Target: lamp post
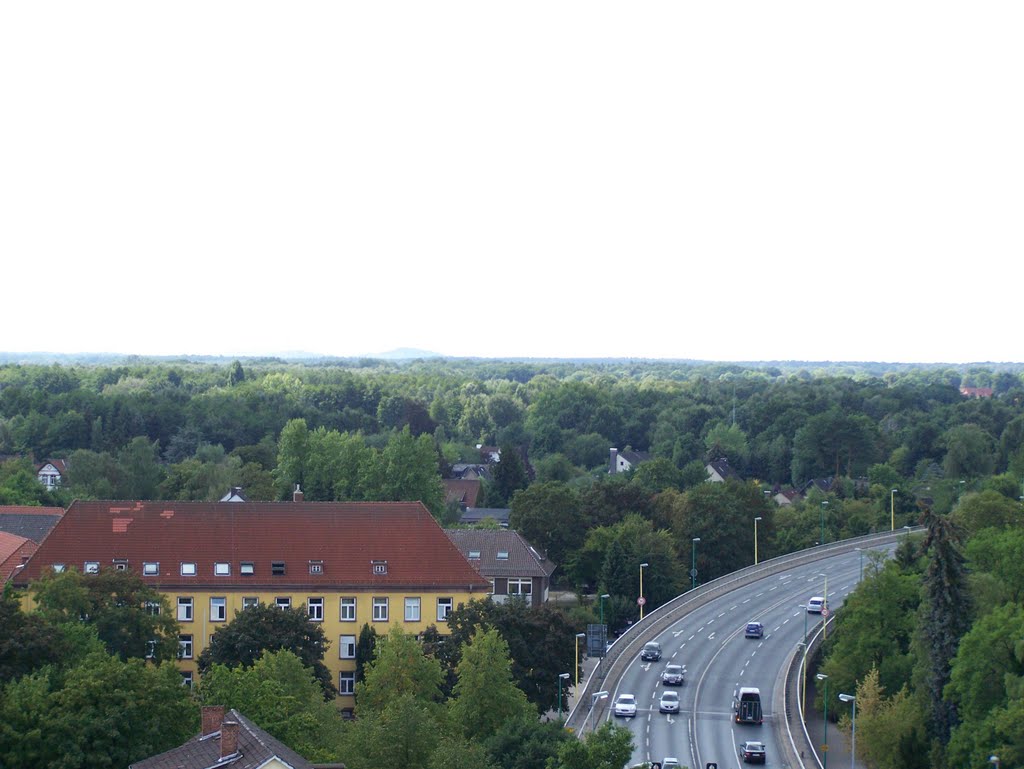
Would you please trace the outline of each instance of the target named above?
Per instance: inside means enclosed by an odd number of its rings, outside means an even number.
[[[591,729],[592,733],[594,731],[593,720],[593,714],[598,700],[606,699],[609,693],[606,690],[597,692],[592,695],[592,705],[590,713]]]
[[[856,697],[852,695],[840,693],[838,696],[841,701],[852,703],[852,726],[851,749],[851,769],[855,769],[856,728]]]
[[[891,491],[891,531],[894,531],[895,527],[894,502],[894,497],[898,490],[894,488]]]
[[[829,610],[828,605],[827,580],[827,574],[820,574],[824,577],[823,600],[823,605],[822,609],[823,617],[823,640],[827,640],[827,626]]]
[[[825,509],[828,504],[828,500],[821,501],[820,525],[821,533],[820,542],[821,546],[825,544],[824,520]]]
[[[824,682],[824,712],[823,765],[823,769],[827,769],[828,742],[827,741],[827,704],[828,687],[827,682],[828,678],[827,674],[819,673],[815,675],[817,679]]]
[[[558,719],[560,723],[562,719],[562,684],[563,680],[567,681],[570,677],[570,673],[563,673],[558,675]]]
[[[639,575],[640,596],[639,607],[639,611],[640,619],[643,619],[644,608],[645,598],[644,600],[643,579],[644,569],[650,565],[646,562],[640,564]]]
[[[863,579],[863,549],[858,547],[854,549],[859,553],[860,557],[860,581],[864,580]]]
[[[696,565],[696,544],[701,541],[699,536],[692,539],[692,565],[690,574],[691,576],[691,590],[695,589],[697,572]]]
[[[600,597],[600,619],[601,625],[604,625],[604,610],[603,608],[604,600],[610,598],[610,594],[601,594]]]
[[[579,684],[579,643],[580,639],[586,639],[586,633],[580,633],[575,635],[575,687],[578,688]]]
[[[753,519],[754,523],[754,565],[758,565],[758,530],[757,523],[762,520],[762,516],[758,516]]]

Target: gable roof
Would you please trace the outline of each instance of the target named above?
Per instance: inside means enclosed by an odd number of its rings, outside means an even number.
[[[738,479],[739,477],[735,470],[732,469],[726,458],[719,458],[708,463],[705,468],[711,476],[713,473],[724,480],[733,479]]]
[[[26,559],[34,553],[37,547],[36,543],[27,538],[0,531],[0,584],[6,582],[11,576],[15,569],[21,565],[23,558]]]
[[[475,524],[480,523],[489,518],[497,522],[499,526],[507,528],[509,524],[510,512],[510,508],[469,508],[461,514],[459,522],[463,524]]]
[[[66,474],[67,470],[67,462],[63,459],[49,459],[40,463],[36,463],[35,468],[37,473],[42,470],[48,465],[52,465],[57,472],[62,475]]]
[[[516,576],[523,577],[549,577],[557,567],[525,540],[517,531],[501,529],[446,529],[445,532],[451,540],[467,558],[470,551],[480,551],[480,558],[473,561],[480,573],[488,577]],[[498,559],[498,552],[508,552],[508,558]]]
[[[276,502],[75,501],[14,581],[18,586],[40,577],[52,564],[61,563],[81,569],[87,560],[107,567],[116,559],[127,559],[129,568],[163,589],[193,588],[213,582],[216,586],[258,588],[322,586],[333,588],[373,589],[434,588],[473,590],[489,587],[446,536],[440,526],[420,502]],[[196,563],[196,576],[180,576],[179,563]],[[214,576],[214,563],[231,563],[230,576]],[[142,562],[159,563],[159,575],[142,575]],[[285,562],[284,575],[271,574],[271,562]],[[253,575],[241,575],[239,563],[253,562]],[[310,574],[309,561],[323,561],[318,574]],[[385,573],[375,573],[373,562],[386,561]]]
[[[443,482],[446,494],[446,502],[458,502],[463,508],[476,506],[481,487],[481,483],[479,479],[444,479]]]
[[[131,764],[129,769],[203,769],[224,766],[234,769],[258,769],[274,758],[295,769],[312,769],[313,764],[256,725],[236,710],[231,708],[224,716],[224,721],[236,721],[239,725],[237,736],[237,754],[221,759],[221,732],[217,731],[205,736],[197,735],[182,745],[166,752]]]
[[[0,506],[0,530],[12,534],[27,538],[37,543],[41,542],[64,514],[64,509],[59,507],[23,506]]]

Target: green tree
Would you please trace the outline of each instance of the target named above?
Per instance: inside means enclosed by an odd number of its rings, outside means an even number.
[[[424,704],[434,705],[441,700],[441,688],[444,676],[439,663],[425,655],[422,647],[415,637],[404,633],[398,625],[393,625],[386,636],[380,637],[376,643],[374,660],[364,668],[363,680],[356,684],[357,713],[360,717],[380,715],[398,696],[407,695]]]
[[[268,604],[260,604],[236,613],[232,621],[217,628],[198,660],[199,671],[204,674],[214,664],[230,667],[252,667],[264,652],[286,650],[296,655],[305,667],[310,668],[321,686],[325,699],[334,696],[337,691],[330,672],[322,660],[330,643],[320,625],[309,621],[305,605],[298,608],[283,608]]]
[[[380,454],[379,462],[368,464],[361,480],[363,498],[384,501],[421,501],[434,515],[440,515],[444,509],[444,490],[438,470],[437,457],[431,435],[424,434],[414,438],[407,426],[402,431],[392,435]]]
[[[995,468],[995,446],[991,435],[975,424],[962,424],[949,428],[942,438],[946,451],[943,461],[943,469],[948,478],[971,479],[991,474]]]
[[[119,497],[125,499],[153,499],[157,497],[159,485],[163,479],[164,473],[159,461],[159,444],[143,436],[139,436],[132,439],[117,455],[118,481],[116,491]]]
[[[478,629],[467,644],[463,645],[460,660],[456,668],[457,680],[449,707],[453,722],[459,725],[468,741],[477,741],[493,733],[505,721],[523,719],[536,715],[536,711],[529,703],[526,696],[515,684],[512,677],[508,646],[497,630]]]
[[[361,715],[344,730],[342,756],[347,769],[377,769],[381,767],[409,767],[428,766],[445,735],[444,712],[439,705],[425,701],[414,692],[397,686],[380,705],[380,709]]]
[[[627,764],[632,754],[634,745],[632,732],[624,727],[619,727],[609,722],[605,722],[596,730],[586,735],[583,740],[573,740],[563,743],[559,748],[557,760],[549,765],[554,769],[620,769]]]
[[[49,766],[71,769],[91,769],[95,767],[121,767],[172,748],[191,737],[198,725],[197,712],[175,666],[168,662],[155,667],[136,658],[124,661],[100,651],[89,654],[81,663],[60,675],[50,667],[26,676],[6,686],[0,699],[0,764],[9,769]]]
[[[157,662],[177,659],[179,626],[171,612],[167,597],[147,584],[133,572],[103,568],[97,574],[83,575],[73,569],[58,573],[49,573],[31,585],[39,614],[50,622],[81,623],[92,627],[109,652],[122,658],[150,658]]]
[[[519,451],[514,446],[504,446],[501,450],[501,460],[492,469],[493,484],[489,487],[493,494],[492,501],[494,507],[505,507],[516,491],[527,487],[529,480],[524,463]]]
[[[506,722],[499,727],[492,736],[485,740],[484,745],[497,769],[544,769],[548,762],[556,759],[561,745],[575,739],[564,728],[562,724],[553,721],[539,722],[535,719]]]
[[[282,498],[289,497],[293,489],[297,486],[301,487],[305,481],[306,466],[309,450],[309,431],[305,419],[292,419],[282,428],[278,444],[278,454],[275,475]]]
[[[341,721],[335,705],[324,700],[322,686],[312,670],[290,651],[263,652],[251,667],[230,667],[214,664],[205,672],[198,688],[198,696],[204,704],[235,708],[259,726],[311,761],[325,762],[341,760]]]
[[[548,558],[557,564],[564,563],[569,553],[582,545],[585,533],[578,495],[569,487],[563,483],[550,482],[534,484],[516,493],[511,502],[510,525],[535,546],[544,551]]]
[[[722,457],[731,458],[734,462],[745,461],[749,452],[748,448],[747,437],[743,430],[735,424],[728,424],[724,422],[718,422],[709,429],[704,440],[707,451],[705,458],[710,461]]]

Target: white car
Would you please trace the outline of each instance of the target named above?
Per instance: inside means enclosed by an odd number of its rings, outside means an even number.
[[[617,717],[635,717],[637,710],[636,697],[632,694],[620,694],[614,704],[614,715]]]
[[[663,769],[667,769],[671,767],[680,767],[681,765],[676,757],[665,757],[661,765]]]
[[[809,599],[805,610],[809,613],[816,613],[821,614],[826,605],[825,598],[821,596],[814,596]]]
[[[679,695],[675,690],[667,690],[662,693],[659,703],[659,712],[664,713],[678,713],[680,704]]]

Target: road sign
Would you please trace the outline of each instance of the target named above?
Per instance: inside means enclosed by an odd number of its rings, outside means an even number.
[[[639,596],[637,600],[637,604],[641,606],[645,605],[647,599],[643,596]]]
[[[691,577],[696,577],[698,573],[697,569],[693,568],[694,569],[691,569],[689,573]]]
[[[718,769],[717,763],[712,762],[708,762],[706,765],[706,769]]]
[[[827,607],[826,607],[822,609],[822,613],[823,617],[827,617],[829,615],[829,611]]]

